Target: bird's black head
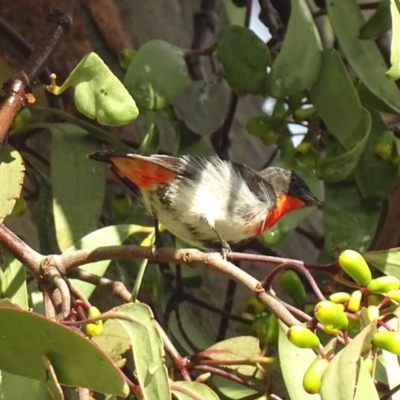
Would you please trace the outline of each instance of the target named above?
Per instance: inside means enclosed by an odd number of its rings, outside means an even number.
[[[276,167],[269,167],[259,172],[260,175],[273,187],[275,192],[278,196],[282,194],[301,200],[305,206],[313,206],[320,207],[325,204],[313,194],[304,180],[299,175],[292,171],[287,169]]]

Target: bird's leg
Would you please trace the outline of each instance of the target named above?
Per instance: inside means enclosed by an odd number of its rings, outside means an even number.
[[[215,226],[210,225],[211,228],[214,232],[219,240],[221,244],[221,253],[224,259],[227,260],[227,258],[230,252],[232,252],[232,250],[228,242],[221,237],[219,233],[216,229]]]

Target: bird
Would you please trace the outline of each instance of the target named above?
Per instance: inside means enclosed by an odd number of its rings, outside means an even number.
[[[245,165],[222,159],[215,155],[208,157],[189,155],[182,156],[125,154],[109,150],[90,153],[90,159],[111,164],[113,172],[131,187],[133,185],[139,189],[145,206],[152,216],[174,235],[189,244],[201,249],[213,249],[221,246],[222,250],[230,251],[231,247],[258,236],[275,225],[284,214],[303,207],[313,206],[320,207],[325,203],[313,194],[303,179],[294,171],[278,167],[268,167],[258,172]]]

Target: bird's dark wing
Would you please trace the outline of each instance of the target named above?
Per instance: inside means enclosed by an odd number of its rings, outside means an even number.
[[[265,201],[269,204],[275,204],[276,200],[276,195],[274,190],[272,186],[261,176],[257,172],[246,166],[241,164],[233,163],[235,169],[241,176],[247,184],[251,192],[261,200]]]

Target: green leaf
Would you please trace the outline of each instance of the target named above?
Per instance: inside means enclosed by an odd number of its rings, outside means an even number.
[[[70,253],[80,249],[94,249],[103,246],[111,246],[120,245],[131,235],[139,233],[148,233],[152,232],[154,228],[140,226],[138,225],[113,225],[99,229],[89,234],[78,241],[72,246],[65,251],[65,253]],[[80,267],[82,269],[86,271],[91,272],[99,276],[103,276],[112,260],[105,260],[100,262],[90,263]],[[95,285],[78,280],[72,279],[71,283],[88,299],[96,287]]]
[[[400,93],[395,83],[388,80],[385,75],[387,69],[382,56],[376,45],[373,41],[367,41],[359,38],[359,29],[363,26],[365,22],[358,4],[355,0],[331,0],[326,2],[329,17],[341,48],[349,63],[356,74],[369,90],[378,97],[382,99],[396,114],[400,113]],[[344,94],[340,98],[345,99]]]
[[[357,185],[361,194],[364,199],[375,200],[381,198],[386,198],[393,189],[398,179],[398,168],[391,163],[377,158],[374,153],[374,148],[377,140],[383,132],[387,131],[388,127],[384,122],[380,114],[374,111],[370,111],[371,119],[371,130],[363,153],[360,158],[358,165],[355,172],[356,180]]]
[[[239,336],[216,343],[207,349],[201,352],[201,355],[207,358],[213,359],[230,361],[247,359],[260,356],[260,347],[259,340],[252,336]],[[256,367],[253,365],[227,365],[226,368],[236,370],[242,375],[251,376],[256,372]]]
[[[354,397],[354,400],[366,400],[364,399],[373,400],[379,400],[380,398],[373,380],[370,373],[365,366],[362,358],[360,358],[358,362],[358,375],[356,385],[356,389]]]
[[[177,400],[219,400],[219,398],[209,387],[204,384],[196,382],[177,381],[171,384],[172,393],[173,393]]]
[[[319,76],[317,80],[311,89],[310,94],[312,101],[324,123],[328,129],[345,149],[350,149],[356,146],[361,138],[365,136],[365,118],[365,113],[349,75],[339,53],[335,49],[325,50],[322,54],[322,63]],[[345,0],[350,2],[353,0]]]
[[[391,53],[390,60],[391,64],[391,68],[387,71],[386,75],[390,80],[396,80],[400,78],[400,0],[390,0],[390,7],[392,26],[392,34]]]
[[[1,386],[3,394],[2,400],[21,400],[25,399],[36,400],[54,400],[54,396],[53,398],[48,391],[46,383],[34,379],[30,379],[19,375],[10,374],[2,370],[1,375]]]
[[[322,45],[311,14],[308,6],[306,0],[291,0],[291,14],[287,30],[280,53],[272,65],[271,72],[268,79],[268,93],[274,97],[279,98],[297,93],[311,86],[317,78],[321,60],[321,55]]]
[[[317,394],[315,395],[308,394],[304,389],[302,383],[304,374],[315,359],[316,355],[314,351],[310,349],[304,349],[294,346],[288,339],[286,333],[288,329],[285,325],[280,322],[279,339],[279,360],[285,384],[291,400],[318,400],[322,398]]]
[[[119,318],[116,319],[125,329],[129,337],[132,344],[132,349],[136,372],[140,387],[145,400],[162,399],[170,399],[171,397],[167,371],[165,364],[163,344],[160,334],[156,326],[151,309],[147,305],[138,303],[129,303],[113,309],[113,312],[124,314],[130,320]]]
[[[0,224],[4,219],[5,217],[11,213],[16,201],[20,196],[25,172],[25,170],[22,158],[19,152],[8,145],[3,145],[0,150],[0,185],[1,189],[0,196]]]
[[[328,400],[353,399],[359,372],[359,363],[360,355],[369,348],[374,333],[376,328],[376,322],[364,328],[347,346],[334,356],[324,374],[322,379],[322,383],[320,393],[323,400]]]
[[[267,75],[266,69],[270,64],[271,59],[267,46],[254,32],[247,28],[242,26],[231,25],[224,28],[218,41],[217,56],[222,66],[223,75],[231,87],[233,91],[243,94],[247,93],[258,94],[263,94],[265,91],[265,82]]]
[[[53,208],[57,240],[62,252],[85,235],[97,228],[103,202],[102,195],[105,189],[106,166],[100,163],[93,163],[86,155],[98,149],[97,141],[92,140],[83,129],[68,123],[51,124],[52,137],[51,142],[51,177],[53,200]]]
[[[47,357],[51,363],[60,383],[68,386],[83,387],[103,393],[108,393],[124,397],[128,395],[129,389],[121,372],[107,356],[93,343],[71,329],[36,314],[15,308],[0,307],[0,352],[2,356],[0,360],[0,369],[11,373],[44,382],[48,379],[43,357]]]
[[[360,38],[365,39],[375,39],[382,35],[391,29],[390,1],[391,0],[382,0],[371,17],[368,20],[360,29]]]
[[[143,108],[151,110],[164,108],[170,104],[184,89],[188,83],[189,78],[184,57],[183,51],[179,48],[161,40],[153,40],[147,42],[139,48],[125,75],[124,84],[137,102]]]
[[[368,249],[375,235],[378,225],[382,209],[381,203],[370,205],[363,200],[356,186],[352,183],[345,183],[337,184],[325,183],[325,204],[323,218],[323,224],[325,235],[325,248],[330,255],[336,260],[337,256],[331,249],[336,246],[342,250],[348,248],[363,252]]]
[[[218,129],[223,123],[228,110],[229,100],[229,87],[224,79],[210,81],[206,80],[194,81],[190,83],[179,97],[173,103],[175,111],[178,117],[185,122],[188,128],[197,133],[203,135],[209,135]]]
[[[217,392],[222,394],[222,399],[237,400],[245,399],[250,398],[257,400],[266,400],[266,396],[253,397],[257,395],[257,391],[244,385],[242,385],[230,379],[227,379],[217,375],[213,375],[211,379],[212,386]]]
[[[394,276],[400,279],[400,247],[387,250],[383,250],[367,252],[363,254],[366,261],[385,274]]]
[[[2,293],[2,297],[10,299],[15,304],[26,310],[28,309],[28,296],[26,282],[26,277],[25,268],[22,263],[13,257],[8,252],[4,252],[0,257],[0,268],[4,271],[2,276],[3,282],[1,282]]]
[[[358,132],[353,132],[353,135],[358,136],[362,135],[362,139],[352,148],[348,151],[338,156],[322,159],[318,164],[318,171],[321,178],[326,182],[340,182],[351,176],[357,167],[361,156],[363,153],[370,134],[371,124],[371,117],[368,111],[364,109],[363,111],[364,117],[362,120],[363,124],[358,126]],[[335,135],[335,131],[331,133]]]
[[[71,86],[75,88],[74,97],[75,105],[80,112],[89,118],[97,120],[100,124],[108,126],[116,126],[125,125],[133,121],[137,118],[139,112],[134,101],[124,86],[96,53],[92,52],[84,57],[67,78],[63,85],[54,91],[49,88],[54,94],[60,94]]]

